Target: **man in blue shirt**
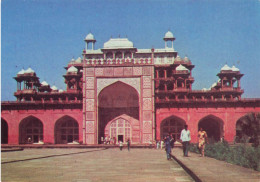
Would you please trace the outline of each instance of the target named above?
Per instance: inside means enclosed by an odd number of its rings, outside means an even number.
[[[191,139],[190,135],[190,131],[188,129],[188,125],[185,125],[185,128],[181,131],[181,135],[180,139],[182,140],[183,148],[183,155],[186,157],[188,157],[188,147]]]

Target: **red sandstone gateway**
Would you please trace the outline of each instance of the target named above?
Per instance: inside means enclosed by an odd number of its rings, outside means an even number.
[[[197,142],[197,134],[198,128],[203,127],[212,141],[219,141],[223,136],[228,142],[233,142],[235,136],[242,137],[243,133],[240,125],[249,113],[260,113],[260,99],[240,99],[243,92],[240,85],[241,74],[238,68],[225,65],[218,74],[219,81],[207,89],[197,90],[191,90],[194,79],[191,73],[194,66],[188,58],[180,58],[173,47],[174,36],[169,30],[163,38],[165,42],[165,48],[159,49],[138,49],[134,47],[132,42],[125,38],[112,38],[104,44],[103,49],[94,49],[95,39],[91,33],[85,37],[86,47],[83,52],[83,58],[72,59],[66,68],[67,72],[64,76],[67,87],[66,91],[60,90],[44,81],[40,83],[36,73],[30,68],[20,71],[15,78],[17,82],[17,91],[13,94],[17,97],[17,102],[2,102],[1,119],[1,144],[24,144],[33,143],[42,144],[46,143],[53,144],[81,143],[86,144],[101,144],[105,138],[111,138],[117,142],[121,140],[125,143],[129,138],[131,143],[144,144],[159,140],[169,133],[173,133],[178,141],[183,125],[188,124],[191,132],[192,142]]]

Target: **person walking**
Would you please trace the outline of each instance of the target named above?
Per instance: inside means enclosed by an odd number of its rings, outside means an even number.
[[[164,145],[164,141],[162,139],[160,143],[161,145],[161,150],[162,150]]]
[[[171,148],[171,152],[173,150],[175,141],[176,141],[175,138],[174,134],[170,135],[172,136],[170,142]]]
[[[198,133],[199,142],[198,145],[199,150],[202,157],[204,157],[205,144],[206,144],[207,139],[207,135],[206,130],[205,132],[201,126],[200,129]]]
[[[123,145],[123,143],[120,139],[119,143],[120,151],[122,151]]]
[[[186,157],[188,157],[188,149],[189,143],[191,139],[190,135],[190,131],[188,129],[188,125],[185,125],[183,131],[182,129],[180,138],[182,142],[183,146],[183,155]]]
[[[167,158],[167,160],[170,160],[172,158],[170,157],[171,151],[171,146],[170,142],[171,138],[170,140],[170,135],[167,135],[166,139],[165,140],[165,147]]]
[[[128,151],[130,151],[130,139],[127,140]]]

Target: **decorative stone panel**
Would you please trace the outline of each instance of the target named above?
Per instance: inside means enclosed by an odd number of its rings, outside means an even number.
[[[94,99],[86,99],[86,111],[94,111],[95,107],[94,109]]]
[[[145,66],[147,67],[143,67],[143,75],[151,75],[151,67],[149,66],[150,67]]]
[[[152,141],[152,134],[143,134],[143,139],[144,143],[150,143],[148,142]]]
[[[95,113],[93,112],[86,112],[86,119],[89,120],[95,120]]]
[[[104,76],[113,76],[113,68],[111,67],[107,68],[104,68]]]
[[[131,72],[133,71],[132,67],[125,67],[124,70],[124,75],[126,76],[130,76],[134,73]]]
[[[151,88],[151,82],[152,84],[151,80],[151,76],[143,76],[143,88]]]
[[[86,89],[94,89],[94,77],[87,77],[86,80]]]
[[[95,71],[95,76],[103,76],[103,72],[104,68],[96,68]]]
[[[86,121],[86,133],[94,133],[94,121]]]
[[[143,101],[143,110],[152,110],[152,103],[151,98],[144,98]]]
[[[142,75],[142,67],[133,67],[133,75],[139,76]]]
[[[143,120],[146,121],[151,121],[152,119],[152,111],[143,111]]]
[[[89,144],[94,144],[94,134],[87,134],[86,137],[86,143]]]
[[[151,121],[145,121],[143,125],[143,133],[151,133],[152,131],[152,126]]]
[[[147,97],[151,98],[152,97],[152,93],[151,89],[143,89],[143,97]]]
[[[114,76],[123,76],[123,67],[117,67],[115,68],[114,69]]]
[[[94,76],[94,68],[86,68],[86,76]]]
[[[94,99],[94,90],[86,90],[86,96],[87,98]]]

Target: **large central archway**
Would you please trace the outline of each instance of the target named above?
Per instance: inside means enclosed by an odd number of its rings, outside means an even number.
[[[180,118],[175,116],[172,116],[163,120],[160,126],[160,135],[161,139],[162,139],[169,134],[169,133],[174,135],[175,139],[178,140],[180,139],[180,134],[185,125],[185,121]]]
[[[22,120],[19,126],[19,139],[21,144],[30,143],[38,143],[39,141],[43,141],[43,125],[41,121],[37,118],[33,116],[30,116]]]
[[[223,127],[223,121],[219,118],[215,116],[211,115],[209,115],[200,120],[198,125],[198,129],[201,128],[203,128],[207,133],[208,139],[209,137],[209,142],[215,142],[220,141],[221,137],[223,137],[224,132]]]
[[[119,82],[114,83],[103,89],[100,93],[98,97],[98,139],[99,143],[101,143],[101,139],[106,137],[105,134],[105,128],[108,123],[108,122],[121,115],[125,114],[137,120],[139,120],[139,97],[137,91],[132,87],[122,82],[118,81]]]

